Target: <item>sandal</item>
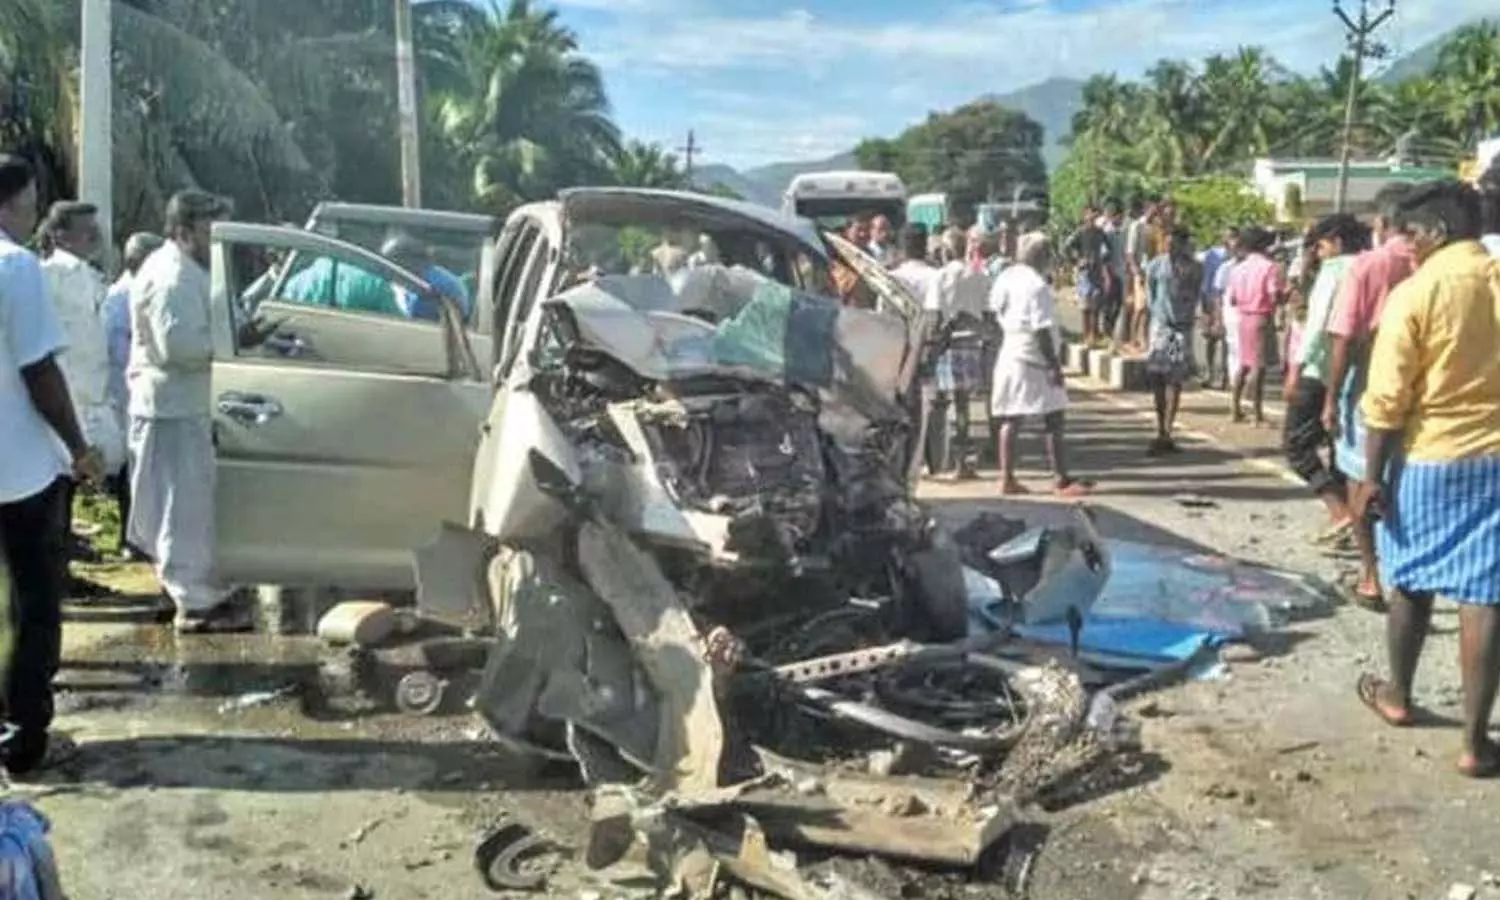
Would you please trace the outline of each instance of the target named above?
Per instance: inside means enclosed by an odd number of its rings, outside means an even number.
[[[1486,751],[1479,754],[1463,753],[1456,767],[1459,774],[1465,777],[1473,779],[1486,779],[1500,776],[1500,747],[1490,745]]]
[[[1079,498],[1087,496],[1092,493],[1094,486],[1091,482],[1073,480],[1060,484],[1054,489],[1054,495],[1061,498]]]
[[[1400,728],[1409,727],[1413,721],[1412,711],[1408,708],[1404,714],[1399,716],[1391,714],[1381,703],[1380,699],[1383,689],[1389,686],[1387,681],[1369,673],[1359,675],[1356,685],[1357,696],[1362,704],[1390,727]]]
[[[1340,587],[1343,598],[1353,605],[1368,612],[1379,614],[1385,614],[1388,610],[1387,604],[1381,595],[1373,595],[1360,591],[1357,584],[1345,584]]]
[[[1331,546],[1338,545],[1352,538],[1353,524],[1352,520],[1332,525],[1319,533],[1314,539],[1314,543],[1319,546]]]
[[[1002,484],[999,492],[1001,496],[1026,496],[1032,493],[1029,489],[1019,482],[1013,482],[1009,484]]]

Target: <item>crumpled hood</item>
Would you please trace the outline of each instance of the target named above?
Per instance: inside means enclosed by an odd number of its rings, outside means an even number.
[[[706,266],[683,273],[671,281],[657,276],[607,276],[573,288],[546,302],[569,309],[582,343],[617,360],[646,379],[669,382],[699,375],[720,374],[812,389],[824,398],[825,409],[844,407],[857,414],[859,430],[870,422],[900,421],[907,413],[896,403],[903,381],[908,334],[906,324],[896,316],[845,308],[825,298],[804,294],[741,267]],[[714,324],[688,312],[705,313],[718,321]]]

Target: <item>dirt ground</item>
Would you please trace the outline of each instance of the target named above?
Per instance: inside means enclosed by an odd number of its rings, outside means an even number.
[[[70,610],[58,725],[81,745],[81,756],[38,784],[15,786],[49,815],[66,887],[73,900],[382,897],[493,897],[472,869],[474,840],[484,825],[505,810],[575,846],[581,834],[583,799],[573,791],[531,782],[463,715],[424,719],[340,711],[321,701],[317,646],[302,638],[176,639],[127,608],[111,614],[80,606]],[[1354,678],[1364,668],[1383,669],[1382,620],[1347,606],[1330,618],[1298,626],[1260,658],[1234,657],[1225,676],[1146,695],[1128,708],[1142,726],[1145,754],[1034,812],[1017,842],[1041,848],[1027,869],[1029,896],[1045,900],[1136,898],[1438,898],[1469,895],[1500,898],[1492,871],[1500,874],[1500,787],[1461,780],[1453,771],[1458,742],[1455,617],[1440,612],[1419,685],[1420,700],[1440,716],[1433,728],[1382,729],[1354,698]],[[1069,424],[1075,468],[1101,482],[1097,505],[1107,535],[1212,550],[1332,577],[1336,569],[1310,545],[1321,511],[1269,461],[1273,435],[1222,425],[1222,399],[1207,393],[1193,396],[1184,424],[1194,436],[1183,455],[1165,462],[1144,457],[1149,430],[1140,399],[1078,392]],[[1056,520],[1068,511],[1048,502],[1000,502],[989,479],[973,484],[927,484],[924,493],[941,515],[957,522],[988,508],[1035,521]],[[1003,897],[995,885],[957,883],[946,896]],[[1188,508],[1176,500],[1187,491],[1213,502],[1213,508]],[[560,882],[550,896],[577,895],[572,882]],[[925,896],[893,881],[891,896]],[[1040,463],[1039,443],[1025,448]]]

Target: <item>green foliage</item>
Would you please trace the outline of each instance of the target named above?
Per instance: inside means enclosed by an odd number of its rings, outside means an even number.
[[[1227,229],[1268,222],[1274,217],[1274,208],[1248,188],[1244,180],[1233,176],[1214,176],[1181,184],[1172,190],[1172,197],[1176,204],[1179,222],[1189,228],[1199,246],[1212,246]]]
[[[1263,156],[1334,157],[1341,146],[1345,106],[1356,67],[1347,55],[1310,77],[1293,76],[1261,48],[1246,47],[1233,54],[1209,57],[1199,66],[1163,59],[1139,82],[1125,82],[1112,75],[1095,76],[1084,85],[1082,109],[1074,116],[1070,155],[1054,178],[1054,211],[1061,220],[1074,221],[1085,196],[1131,194],[1135,188],[1161,189],[1213,175],[1246,176],[1253,159]],[[1380,158],[1392,154],[1398,140],[1408,135],[1418,164],[1453,168],[1472,152],[1479,136],[1500,132],[1500,29],[1491,23],[1461,28],[1445,46],[1431,72],[1389,86],[1366,78],[1356,88],[1357,112],[1351,137],[1355,157]]]
[[[945,113],[932,113],[925,122],[908,129],[895,139],[867,139],[854,150],[860,168],[897,173],[912,193],[940,191],[948,193],[950,204],[961,220],[971,221],[975,206],[992,198],[1008,199],[1017,184],[1039,193],[1048,182],[1042,156],[1043,128],[1027,116],[992,102],[979,101]]]

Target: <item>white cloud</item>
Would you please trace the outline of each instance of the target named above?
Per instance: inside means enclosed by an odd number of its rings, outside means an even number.
[[[1162,57],[1196,59],[1245,44],[1259,44],[1295,70],[1309,71],[1332,60],[1344,47],[1342,28],[1324,0],[1263,0],[1247,3],[1210,3],[1203,0],[1114,0],[1087,10],[1062,10],[1054,0],[1005,0],[915,5],[910,21],[835,20],[800,7],[747,16],[715,15],[708,0],[679,0],[684,4],[670,15],[621,15],[612,29],[590,35],[589,50],[608,71],[684,85],[684,113],[709,141],[717,129],[729,136],[707,152],[712,159],[791,158],[836,152],[871,131],[872,116],[889,123],[893,109],[912,122],[931,109],[986,93],[1008,91],[1058,75],[1079,76],[1111,71],[1134,77]],[[1398,52],[1408,50],[1468,17],[1494,12],[1496,0],[1402,0],[1397,15],[1381,34]],[[675,0],[561,0],[584,5],[671,3]],[[745,150],[725,153],[724,142]],[[840,115],[818,116],[820,106]]]

